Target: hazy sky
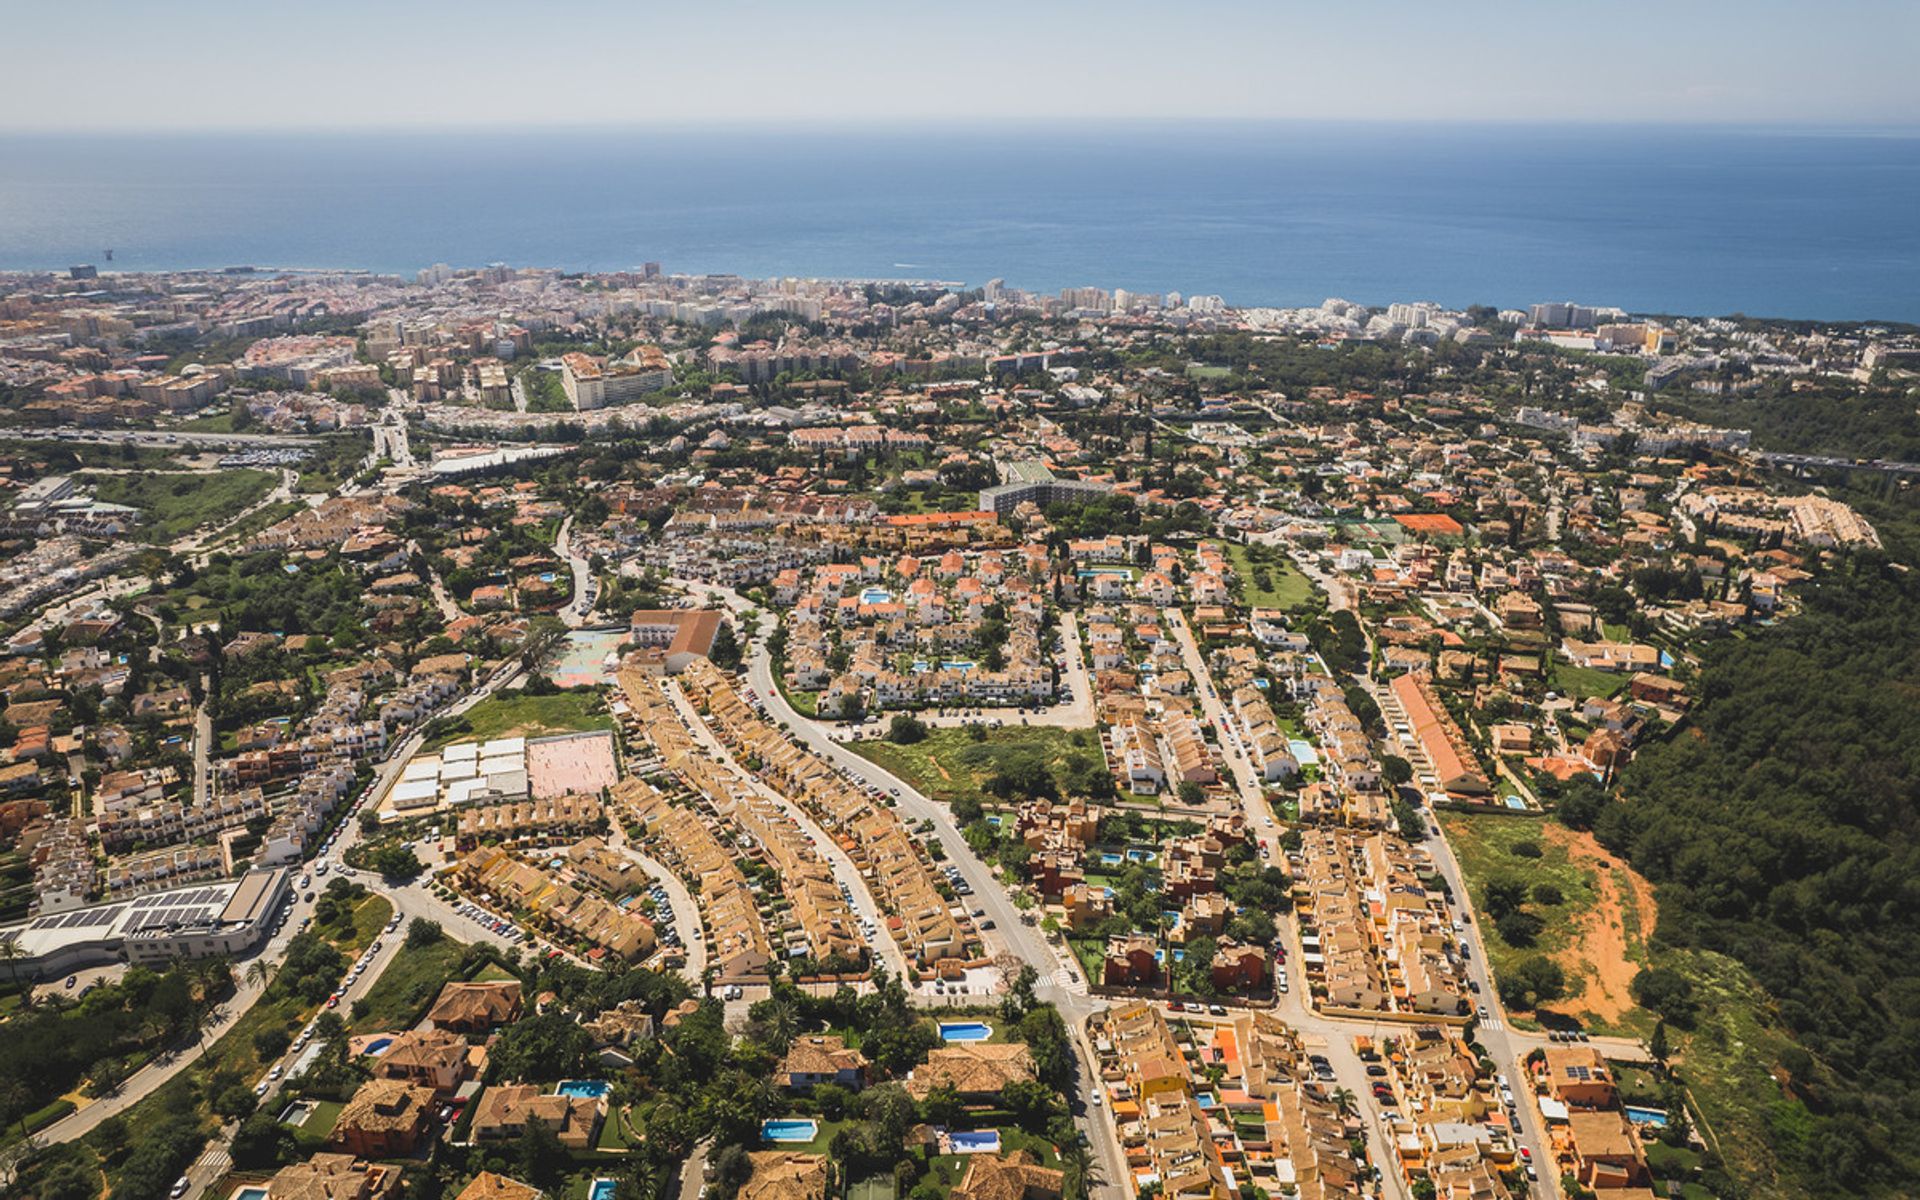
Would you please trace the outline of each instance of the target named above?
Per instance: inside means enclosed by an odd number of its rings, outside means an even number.
[[[1920,123],[1920,4],[1910,0],[1625,0],[1608,4],[1505,0],[1263,0],[949,0],[683,0],[670,4],[573,0],[382,0],[26,3],[0,12],[0,54],[7,74],[0,128],[19,130],[735,122],[1071,119],[1160,117],[1782,123],[1913,126]]]

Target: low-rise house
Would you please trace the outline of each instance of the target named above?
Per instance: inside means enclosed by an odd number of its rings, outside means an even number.
[[[847,1049],[842,1038],[829,1035],[815,1035],[795,1038],[777,1072],[776,1081],[790,1089],[805,1090],[822,1083],[831,1083],[854,1089],[860,1088],[866,1081],[868,1060],[858,1049]]]
[[[266,1182],[266,1200],[383,1200],[397,1193],[401,1182],[400,1168],[363,1161],[352,1154],[317,1153],[310,1160],[285,1165]]]
[[[1036,1078],[1035,1064],[1028,1047],[1021,1043],[997,1043],[975,1042],[954,1044],[931,1051],[925,1064],[912,1070],[905,1083],[906,1090],[917,1099],[922,1099],[937,1087],[950,1086],[963,1098],[982,1098],[996,1095],[1009,1084],[1018,1081],[1030,1081]]]
[[[606,1098],[549,1094],[532,1084],[490,1086],[479,1098],[471,1126],[471,1135],[478,1142],[520,1137],[531,1124],[544,1125],[565,1146],[578,1152],[592,1146],[606,1112]]]
[[[432,1126],[435,1098],[434,1089],[415,1085],[401,1079],[374,1079],[361,1086],[343,1108],[330,1135],[330,1144],[352,1155],[370,1159],[387,1159],[411,1155],[424,1139]]]
[[[521,984],[517,981],[490,981],[486,982],[453,982],[445,986],[427,1016],[434,1028],[469,1034],[485,1033],[497,1026],[517,1019],[521,1011]]]

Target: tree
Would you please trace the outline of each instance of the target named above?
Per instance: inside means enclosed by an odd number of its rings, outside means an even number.
[[[401,843],[388,843],[372,851],[368,857],[368,862],[384,879],[396,881],[410,879],[418,875],[424,867],[411,847]]]
[[[1191,781],[1181,781],[1176,790],[1176,796],[1181,804],[1189,806],[1196,806],[1204,800],[1204,791],[1198,784]]]
[[[544,1190],[554,1189],[565,1176],[572,1162],[571,1155],[550,1126],[540,1120],[528,1120],[515,1146],[515,1157],[521,1178]]]
[[[527,1018],[507,1027],[499,1036],[490,1052],[489,1078],[549,1082],[582,1075],[588,1068],[593,1049],[591,1036],[570,1018],[556,1011]]]
[[[1483,888],[1483,907],[1487,914],[1497,919],[1502,916],[1518,910],[1525,903],[1528,887],[1524,879],[1509,875],[1488,878]]]
[[[540,616],[531,621],[519,644],[518,654],[522,667],[530,673],[544,674],[558,657],[568,638],[568,631],[563,621],[549,616]]]
[[[928,734],[926,725],[910,714],[898,714],[892,717],[889,726],[888,739],[896,744],[907,745],[924,741]]]
[[[1503,914],[1495,921],[1495,928],[1501,938],[1510,946],[1521,948],[1532,946],[1537,940],[1544,927],[1544,921],[1530,912],[1512,911]]]
[[[725,671],[737,671],[742,661],[742,651],[731,621],[723,616],[720,621],[708,653],[709,660],[717,667]]]
[[[442,928],[438,923],[428,919],[416,917],[409,922],[404,946],[409,950],[420,950],[437,943],[442,940],[444,934]]]
[[[1693,983],[1671,967],[1644,967],[1634,976],[1629,988],[1638,1003],[1681,1028],[1691,1028],[1697,1008],[1693,993]]]
[[[1541,954],[1531,954],[1521,959],[1498,977],[1498,990],[1503,1004],[1512,1009],[1531,1009],[1560,998],[1565,994],[1566,981],[1563,969],[1550,958]]]
[[[1396,787],[1403,785],[1411,781],[1413,777],[1413,766],[1404,758],[1388,753],[1381,758],[1382,775],[1388,782]]]
[[[298,1153],[295,1131],[291,1127],[278,1121],[271,1112],[259,1111],[248,1116],[241,1124],[234,1137],[230,1150],[235,1166],[245,1169],[257,1169],[274,1166],[292,1160]]]

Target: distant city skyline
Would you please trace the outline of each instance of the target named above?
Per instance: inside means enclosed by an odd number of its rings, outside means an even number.
[[[1493,0],[1450,6],[1400,2],[1314,7],[1193,0],[1184,4],[1017,4],[1002,0],[938,7],[830,0],[803,7],[744,0],[670,7],[585,1],[542,7],[480,2],[271,6],[216,0],[184,7],[110,3],[20,7],[7,16],[11,95],[0,130],[43,132],[665,124],[1233,118],[1392,121],[1482,121],[1920,126],[1920,74],[1911,70],[1911,48],[1920,42],[1920,6],[1889,0],[1835,0],[1815,11],[1779,0],[1710,0],[1680,5],[1634,0],[1595,9]]]

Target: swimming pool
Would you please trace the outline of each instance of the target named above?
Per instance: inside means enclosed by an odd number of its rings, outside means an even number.
[[[1118,865],[1122,863],[1123,859],[1121,854],[1113,852],[1101,852],[1101,860],[1104,865]]]
[[[269,1194],[268,1190],[263,1186],[243,1186],[231,1195],[230,1200],[266,1200]]]
[[[811,1142],[817,1135],[818,1123],[810,1119],[771,1119],[763,1122],[761,1134],[763,1140],[778,1143],[794,1143]]]
[[[1629,1105],[1623,1106],[1625,1114],[1632,1123],[1663,1129],[1668,1123],[1668,1113],[1663,1110]]]
[[[956,1131],[948,1135],[953,1154],[981,1153],[995,1153],[999,1151],[1001,1142],[999,1130]]]
[[[379,1056],[391,1045],[394,1039],[391,1037],[383,1036],[367,1043],[362,1052],[366,1056]]]
[[[991,1037],[992,1030],[987,1024],[980,1022],[954,1022],[940,1024],[939,1029],[942,1040],[948,1042],[963,1042],[986,1041]]]
[[[616,1179],[605,1177],[598,1177],[593,1180],[588,1193],[589,1200],[612,1200],[617,1193],[618,1183]]]
[[[610,1091],[611,1086],[609,1082],[600,1080],[565,1080],[556,1085],[555,1094],[564,1096],[596,1099],[607,1095]]]
[[[1291,754],[1302,767],[1318,765],[1319,761],[1318,755],[1312,744],[1302,739],[1289,739],[1288,743]]]
[[[862,591],[859,598],[862,604],[871,605],[890,603],[893,598],[892,592],[886,588],[878,587],[869,587]]]

